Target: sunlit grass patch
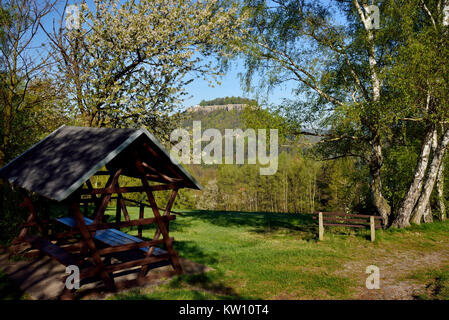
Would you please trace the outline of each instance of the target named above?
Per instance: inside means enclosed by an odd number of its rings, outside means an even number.
[[[415,272],[408,277],[411,279],[426,283],[427,292],[417,296],[417,299],[428,300],[449,300],[449,265],[443,268],[432,270],[422,270]]]
[[[357,269],[357,275],[348,271],[346,265],[355,262],[368,266],[378,254],[385,255],[412,250],[442,250],[449,237],[449,223],[436,222],[432,225],[413,226],[404,230],[376,230],[376,241],[372,244],[369,239],[369,230],[326,227],[325,241],[317,241],[317,232],[316,223],[310,215],[267,213],[236,212],[184,211],[182,216],[178,216],[170,225],[170,233],[175,239],[174,245],[180,256],[208,266],[213,270],[203,274],[191,276],[185,275],[176,277],[165,284],[142,291],[125,293],[115,296],[120,299],[348,299],[353,297],[361,281],[357,277],[364,276],[365,268]],[[153,238],[155,227],[147,227],[143,233],[144,237]],[[138,208],[130,207],[128,211],[133,219],[138,217]],[[136,227],[123,230],[134,235],[138,234]],[[108,213],[113,217],[115,213],[115,208],[109,208]],[[145,216],[149,217],[153,214],[148,209]]]

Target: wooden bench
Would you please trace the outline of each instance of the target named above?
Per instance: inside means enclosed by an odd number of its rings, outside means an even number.
[[[110,246],[116,246],[128,244],[144,242],[142,239],[132,236],[126,233],[120,231],[116,229],[104,229],[102,230],[97,230],[93,238],[98,241]],[[64,217],[62,218],[57,218],[56,220],[61,223],[72,228],[76,228],[77,224],[75,218],[71,217]],[[154,256],[159,256],[166,255],[167,251],[154,246],[153,253]],[[90,225],[94,222],[90,219],[85,217],[84,218],[86,225]],[[139,249],[146,253],[149,249],[149,247],[143,247]]]
[[[324,226],[339,226],[355,228],[370,228],[370,235],[371,241],[375,241],[375,229],[382,229],[382,217],[372,215],[350,214],[343,212],[315,212],[313,219],[318,220],[319,232],[319,240],[324,240]]]
[[[52,243],[48,240],[44,238],[37,236],[33,235],[29,235],[24,238],[34,248],[56,260],[62,264],[66,266],[73,265],[78,265],[76,258],[71,254],[59,246]]]

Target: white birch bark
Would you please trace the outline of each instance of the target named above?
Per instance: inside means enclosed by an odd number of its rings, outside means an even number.
[[[412,182],[407,193],[402,202],[399,209],[395,220],[391,226],[402,228],[410,225],[409,221],[412,214],[414,208],[419,198],[425,179],[425,174],[428,166],[430,154],[432,143],[433,138],[437,133],[436,129],[432,126],[427,132],[423,142],[420,154],[415,170],[414,178]]]
[[[440,220],[443,221],[446,219],[446,209],[444,195],[444,172],[445,166],[443,161],[440,166],[440,168],[437,179],[437,184],[436,189],[437,187],[438,207]]]
[[[373,134],[373,138],[371,145],[372,150],[371,153],[369,166],[370,170],[371,182],[370,186],[374,204],[379,213],[382,217],[385,224],[387,224],[391,213],[391,208],[387,201],[382,194],[382,182],[380,172],[382,165],[383,157],[379,132],[370,129]],[[363,9],[358,0],[353,0],[353,3],[364,26],[367,35],[368,45],[368,58],[371,81],[372,89],[372,102],[379,102],[381,95],[381,81],[378,72],[378,67],[376,57],[374,38],[374,32]]]
[[[424,185],[422,193],[418,201],[414,211],[414,215],[412,221],[416,223],[420,223],[430,199],[431,194],[435,184],[440,168],[443,159],[449,142],[449,129],[446,129],[437,148],[436,149],[431,163],[429,169],[425,185]]]

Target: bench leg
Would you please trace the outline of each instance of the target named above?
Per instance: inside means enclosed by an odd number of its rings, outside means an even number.
[[[98,255],[97,249],[91,235],[86,226],[82,215],[80,211],[78,203],[75,202],[72,206],[72,210],[74,211],[75,218],[77,222],[80,232],[86,243],[89,249],[94,262],[99,268],[99,272],[102,279],[107,289],[111,291],[115,291],[115,285],[114,280],[111,274],[104,271],[104,265],[99,254]]]
[[[375,223],[374,216],[370,216],[370,234],[371,242],[374,242],[375,240]]]
[[[144,173],[140,159],[137,158],[136,164],[138,170],[142,175],[141,181],[153,212],[157,222],[158,228],[155,235],[155,240],[157,240],[161,234],[166,248],[168,252],[173,266],[176,274],[182,274],[182,268],[179,262],[178,254],[173,248],[172,241],[170,240],[166,224],[164,222],[159,212],[158,207],[153,194],[149,186],[148,181],[144,175]],[[166,208],[164,215],[169,214],[172,206],[175,200],[177,193],[177,189],[174,189],[172,193]],[[148,266],[143,266],[139,274],[139,278],[143,278],[145,276]],[[147,256],[151,255],[154,249],[150,248],[148,251]]]
[[[323,216],[322,212],[319,212],[318,216],[319,224],[319,239],[320,241],[324,240],[324,229],[323,220]]]

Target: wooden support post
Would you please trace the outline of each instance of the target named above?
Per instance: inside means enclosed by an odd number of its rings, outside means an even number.
[[[111,197],[112,191],[110,191],[106,194],[104,194],[101,200],[101,203],[97,209],[97,211],[95,214],[94,223],[100,223],[103,221],[104,213],[106,209]],[[119,169],[114,175],[115,176],[110,176],[108,181],[107,188],[109,190],[113,190],[115,187],[117,183],[122,170],[123,169]]]
[[[371,242],[374,242],[375,240],[375,220],[374,216],[370,216],[370,230]]]
[[[26,223],[34,223],[37,227],[39,231],[42,236],[47,236],[46,231],[41,224],[39,218],[31,200],[27,194],[24,195],[25,202],[21,205],[29,209],[30,213],[26,221]],[[18,237],[13,240],[13,243],[17,243],[23,241],[27,233],[28,227],[24,226],[21,230]]]
[[[142,202],[140,205],[139,214],[139,219],[143,219],[144,217],[144,212],[145,206]],[[141,238],[142,238],[142,233],[143,229],[142,225],[139,225],[138,228],[138,237]]]
[[[104,270],[104,265],[98,252],[95,244],[92,238],[91,234],[88,230],[83,217],[79,209],[79,206],[77,202],[74,202],[71,207],[73,211],[75,219],[77,220],[77,225],[84,240],[86,244],[90,251],[93,260],[107,289],[112,290],[110,291],[115,291],[115,285],[114,280],[111,274],[110,274]]]
[[[172,242],[169,236],[166,224],[164,222],[159,212],[156,202],[149,185],[143,168],[142,163],[137,154],[134,154],[136,161],[136,167],[139,172],[142,176],[141,181],[151,207],[159,229],[164,241],[165,247],[169,254],[171,262],[175,270],[176,274],[182,274],[182,269],[177,252],[173,248]],[[177,193],[177,189],[173,191],[165,212],[169,212],[174,201]],[[148,267],[144,265],[141,270],[138,277],[139,279],[143,279],[144,275],[145,275]],[[147,253],[147,258],[151,255],[155,247],[151,247]]]
[[[115,218],[116,223],[120,223],[121,221],[121,206],[119,196],[116,200],[116,220]],[[119,230],[120,230],[120,228],[116,228]]]
[[[170,212],[176,198],[178,191],[178,189],[174,189],[171,194],[170,198],[165,209],[164,216],[169,216],[170,214]],[[155,234],[153,238],[153,240],[158,240],[160,236],[161,232],[159,228],[157,228]],[[167,221],[166,227],[168,232],[169,226],[169,221]]]
[[[125,202],[121,193],[118,193],[117,196],[117,206],[120,205],[122,211],[125,219],[125,221],[130,221],[130,218],[126,207]],[[115,187],[116,189],[120,188],[118,181],[117,180]],[[117,211],[119,210],[118,208]]]
[[[321,242],[324,238],[324,234],[323,217],[323,213],[321,212],[318,213],[319,227],[319,239]]]

